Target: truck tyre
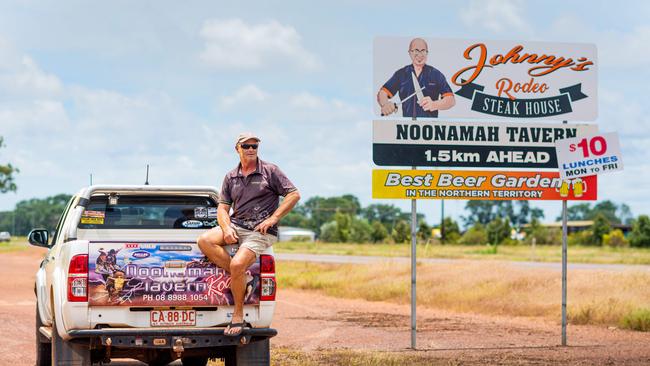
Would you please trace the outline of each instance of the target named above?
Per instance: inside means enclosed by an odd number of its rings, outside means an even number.
[[[52,355],[51,346],[50,340],[40,333],[39,329],[43,325],[41,321],[39,309],[37,303],[35,312],[36,316],[35,322],[36,342],[36,366],[49,366],[52,364],[51,359]]]
[[[181,358],[182,364],[184,366],[206,366],[208,361],[208,357],[204,357],[196,356],[194,357],[185,357]]]
[[[68,342],[64,341],[58,334],[56,323],[56,320],[53,316],[52,323],[52,338],[51,342],[52,358],[52,365],[59,366],[91,366],[91,356],[89,346],[89,344]]]
[[[252,342],[246,345],[235,347],[235,366],[270,366],[270,343],[268,338],[260,341]]]

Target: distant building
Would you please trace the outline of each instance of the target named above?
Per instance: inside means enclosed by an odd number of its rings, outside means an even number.
[[[315,232],[311,230],[302,228],[283,226],[278,227],[279,235],[278,241],[302,241],[311,242],[315,241]]]

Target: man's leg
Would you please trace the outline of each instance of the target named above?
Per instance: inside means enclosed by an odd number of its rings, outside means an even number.
[[[232,318],[232,323],[243,323],[243,305],[246,289],[246,277],[245,273],[249,266],[253,264],[256,260],[256,254],[251,250],[241,246],[240,248],[230,262],[230,269],[231,281],[230,288],[233,295],[235,306]],[[240,332],[240,327],[230,327],[223,331],[227,334],[236,334]]]
[[[231,260],[230,256],[223,247],[226,243],[224,242],[222,228],[217,227],[209,230],[202,234],[197,240],[197,244],[202,252],[212,263],[230,273],[230,268]]]

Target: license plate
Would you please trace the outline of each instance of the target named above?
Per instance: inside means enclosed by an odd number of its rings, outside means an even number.
[[[150,310],[150,322],[151,326],[157,327],[172,326],[196,326],[196,310]]]

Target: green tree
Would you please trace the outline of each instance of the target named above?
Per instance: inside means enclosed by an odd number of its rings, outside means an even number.
[[[409,223],[404,220],[398,220],[394,227],[391,235],[393,239],[396,243],[404,243],[409,241],[411,236],[410,227]]]
[[[469,211],[469,215],[462,218],[466,226],[470,226],[477,222],[486,225],[497,218],[507,218],[512,225],[518,227],[529,222],[534,218],[538,219],[544,217],[543,210],[536,208],[530,208],[529,202],[524,200],[515,202],[507,200],[469,200],[464,208]]]
[[[450,217],[445,217],[443,221],[444,227],[444,233],[440,232],[443,237],[442,243],[456,243],[461,237],[458,223]]]
[[[352,219],[350,214],[340,212],[336,212],[334,216],[334,220],[337,224],[338,234],[341,242],[347,242],[350,238]]]
[[[9,162],[5,165],[0,164],[0,193],[6,193],[10,191],[16,191],[17,187],[14,181],[14,175],[20,171],[16,167],[12,166]],[[0,136],[0,148],[5,147],[3,137]]]
[[[16,229],[18,235],[27,235],[32,228],[39,227],[43,227],[52,232],[56,229],[56,225],[71,196],[66,194],[60,194],[55,196],[51,196],[44,199],[38,199],[34,198],[29,200],[24,200],[17,203],[15,211]]]
[[[489,244],[493,245],[497,245],[502,243],[506,239],[510,237],[511,231],[511,227],[508,218],[503,219],[498,217],[493,220],[486,226],[486,230]]]
[[[317,196],[309,199],[304,203],[304,214],[309,217],[310,222],[309,227],[319,235],[321,226],[325,223],[332,221],[336,213],[339,212],[346,213],[355,216],[359,213],[361,207],[358,199],[352,195],[347,194],[342,196],[325,198]]]
[[[376,243],[378,242],[382,242],[384,240],[388,237],[388,231],[384,225],[380,222],[378,221],[373,221],[371,225],[372,229],[371,234],[371,240]]]
[[[323,224],[320,229],[320,240],[326,242],[336,243],[337,242],[341,242],[341,238],[340,238],[338,226],[336,221],[330,221],[330,222]]]
[[[571,206],[567,208],[567,220],[572,221],[577,221],[586,220],[589,215],[591,211],[590,203],[579,203]],[[562,221],[562,216],[558,216],[555,221]]]
[[[548,228],[542,225],[541,224],[538,219],[533,219],[528,227],[524,230],[526,235],[524,242],[531,245],[534,239],[536,244],[556,244],[561,243],[561,230],[554,228]]]
[[[592,245],[596,245],[601,246],[603,242],[603,236],[611,231],[611,226],[607,218],[602,213],[598,213],[594,219],[591,229],[592,234],[591,239]]]
[[[567,210],[567,219],[571,221],[589,220],[593,220],[600,214],[604,216],[611,224],[628,223],[632,220],[632,215],[629,206],[625,204],[621,204],[619,205],[609,200],[606,200],[598,203],[593,207],[588,203],[581,203],[570,206]],[[562,220],[562,216],[558,216],[556,220],[558,221]]]
[[[372,226],[364,219],[353,218],[350,229],[350,236],[349,240],[354,243],[367,243],[371,241],[371,237],[373,230]]]
[[[280,220],[280,225],[285,226],[304,228],[310,228],[310,221],[308,217],[301,213],[295,211],[291,211],[284,217]]]
[[[637,219],[633,221],[632,230],[629,237],[630,245],[634,247],[650,247],[650,217],[647,215],[640,215]]]
[[[387,204],[371,204],[361,210],[361,216],[368,220],[369,222],[378,221],[382,223],[386,228],[387,230],[392,231],[396,222],[399,220],[411,221],[411,213],[402,211],[393,205]],[[418,212],[417,217],[418,221],[424,219],[424,215]]]
[[[431,237],[431,233],[432,227],[427,224],[425,220],[421,220],[418,222],[417,233],[417,237],[420,241],[425,242]]]
[[[610,247],[627,247],[629,244],[628,240],[625,237],[623,233],[620,229],[616,229],[607,234],[603,235],[603,244]]]
[[[480,223],[476,223],[468,229],[462,236],[459,241],[460,244],[467,245],[482,245],[488,243],[488,236],[484,226]]]

